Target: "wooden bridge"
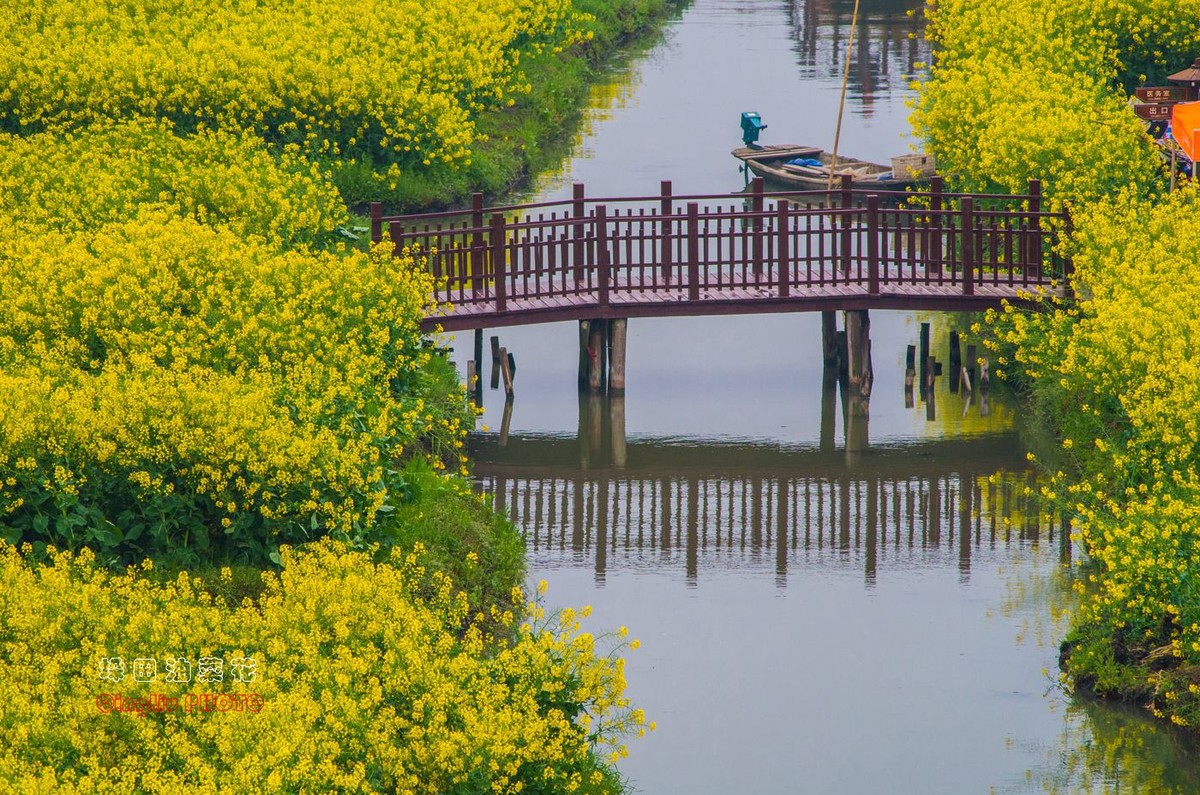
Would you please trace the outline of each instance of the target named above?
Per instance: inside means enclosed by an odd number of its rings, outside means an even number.
[[[1071,226],[1068,213],[1043,210],[1040,183],[1032,180],[1025,195],[945,194],[939,177],[924,192],[891,193],[858,189],[847,178],[833,191],[768,193],[758,178],[739,194],[674,196],[671,181],[662,182],[659,196],[592,198],[576,183],[572,200],[487,208],[477,193],[469,211],[385,217],[379,204],[372,205],[371,239],[381,241],[386,227],[398,253],[406,249],[424,257],[438,281],[435,298],[443,305],[425,324],[455,330],[568,320],[795,311],[892,309],[978,311],[1028,292],[1062,289],[1072,266],[1057,253],[1056,243]]]

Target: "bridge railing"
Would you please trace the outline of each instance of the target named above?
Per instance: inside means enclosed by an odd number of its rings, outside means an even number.
[[[437,299],[457,305],[485,304],[502,314],[514,300],[530,304],[637,302],[653,295],[684,301],[755,297],[785,299],[799,291],[880,294],[905,285],[943,294],[948,290],[970,296],[983,286],[1036,289],[1063,278],[1070,269],[1055,250],[1058,237],[1070,224],[1066,213],[1042,210],[1039,183],[1031,182],[1029,194],[1017,196],[947,194],[936,178],[929,191],[892,194],[854,189],[847,180],[835,191],[766,193],[757,179],[746,193],[676,197],[667,181],[658,196],[589,199],[577,184],[572,200],[486,208],[477,194],[470,211],[384,218],[377,204],[372,207],[372,236],[379,241],[386,224],[397,253],[406,249],[424,257],[439,283]]]

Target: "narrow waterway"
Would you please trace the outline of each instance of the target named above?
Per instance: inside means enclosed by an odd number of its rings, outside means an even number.
[[[1000,393],[968,399],[939,378],[932,401],[904,395],[904,347],[917,341],[920,322],[931,323],[937,358],[945,360],[948,332],[967,318],[872,313],[874,389],[868,406],[848,407],[822,373],[819,316],[807,314],[630,321],[626,396],[620,399],[580,396],[576,383],[578,331],[573,323],[493,330],[516,359],[515,400],[506,406],[502,390],[485,390],[485,413],[472,443],[478,480],[527,535],[531,581],[549,581],[548,606],[593,606],[592,631],[628,625],[643,647],[628,654],[629,695],[658,725],[620,766],[638,791],[649,793],[1200,793],[1195,750],[1174,734],[1129,712],[1068,699],[1058,688],[1056,659],[1077,556],[1058,521],[1042,516],[1029,496],[1019,411]],[[757,110],[768,125],[762,142],[832,145],[853,1],[694,0],[653,44],[634,54],[598,89],[571,158],[558,173],[542,175],[533,199],[566,198],[573,182],[584,182],[590,195],[654,194],[663,178],[673,180],[676,194],[737,191],[744,181],[729,151],[740,144],[739,114]],[[863,0],[853,49],[841,152],[880,162],[909,151],[906,102],[929,49],[920,36],[919,1]],[[471,346],[468,332],[456,342],[462,370]]]

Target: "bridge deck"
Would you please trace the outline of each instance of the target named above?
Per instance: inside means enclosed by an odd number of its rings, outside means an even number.
[[[540,296],[507,298],[501,311],[493,295],[451,303],[426,321],[428,326],[439,325],[447,331],[580,319],[632,317],[668,317],[858,309],[977,311],[1000,307],[1002,300],[1021,304],[1030,287],[1003,282],[976,284],[972,296],[964,296],[961,281],[947,278],[942,281],[902,281],[896,268],[882,275],[879,292],[871,294],[866,283],[829,283],[793,286],[786,297],[779,294],[776,271],[765,270],[758,286],[739,285],[702,288],[697,300],[692,299],[686,286],[646,285],[638,278],[617,277],[611,285],[607,303],[601,307],[595,292],[571,293],[567,282],[556,280]]]

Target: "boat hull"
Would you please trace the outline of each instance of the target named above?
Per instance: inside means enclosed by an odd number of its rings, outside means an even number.
[[[852,187],[862,190],[877,189],[881,191],[903,191],[920,183],[923,179],[910,176],[899,178],[894,175],[890,166],[839,156],[836,168],[831,168],[833,156],[818,147],[792,145],[776,145],[754,149],[745,147],[733,150],[732,155],[743,161],[750,172],[789,190],[822,191],[829,189],[831,169],[833,174],[833,185],[840,187],[842,175],[851,175]],[[817,161],[819,165],[793,165],[788,162],[797,159]]]

